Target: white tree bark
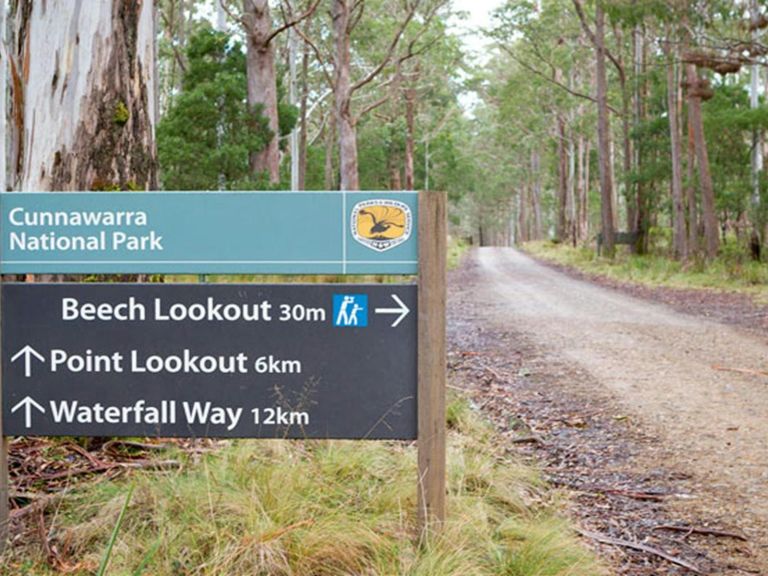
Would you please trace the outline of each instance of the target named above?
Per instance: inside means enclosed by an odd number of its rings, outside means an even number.
[[[155,55],[154,12],[152,0],[48,0],[44,2],[29,0],[14,0],[12,4],[11,73],[12,80],[10,161],[8,168],[13,188],[24,191],[153,189],[157,187],[154,131],[156,111],[154,65]]]
[[[7,88],[7,75],[8,73],[7,60],[8,49],[6,39],[5,0],[0,0],[0,126],[3,130],[0,130],[0,190],[4,191],[7,187],[7,170],[6,172],[8,128],[6,104],[8,95]]]

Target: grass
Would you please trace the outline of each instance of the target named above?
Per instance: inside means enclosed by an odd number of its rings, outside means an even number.
[[[459,264],[464,254],[465,254],[469,247],[462,239],[453,236],[449,236],[447,246],[447,263],[448,269],[455,269]]]
[[[505,455],[491,429],[462,401],[454,401],[449,408],[449,517],[442,533],[420,546],[415,536],[416,478],[416,450],[412,444],[330,441],[231,441],[203,456],[176,454],[186,462],[181,472],[135,473],[123,479],[82,485],[47,522],[62,565],[75,574],[94,574],[112,543],[108,575],[155,576],[320,576],[353,575],[471,576],[496,575],[523,576],[595,576],[605,573],[559,515],[560,495],[550,492],[534,471]],[[2,576],[45,576],[62,573],[49,566],[39,541],[13,548],[0,564]],[[131,486],[136,486],[123,519],[118,521]]]
[[[592,275],[602,276],[621,281],[628,281],[650,286],[659,286],[741,292],[752,296],[760,303],[768,303],[768,264],[750,261],[747,257],[730,245],[726,244],[720,257],[712,262],[695,261],[684,263],[656,255],[633,255],[620,246],[615,260],[598,257],[593,248],[571,246],[544,241],[527,243],[524,247],[527,252],[541,259],[572,267]]]

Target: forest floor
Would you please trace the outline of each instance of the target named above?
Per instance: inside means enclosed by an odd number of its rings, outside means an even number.
[[[651,574],[768,574],[768,499],[768,417],[768,340],[759,309],[733,311],[733,306],[722,304],[723,296],[678,296],[669,304],[658,303],[660,296],[595,285],[539,263],[513,249],[487,248],[472,251],[449,281],[449,364],[456,383],[469,390],[476,404],[489,414],[509,443],[509,448],[538,462],[551,482],[571,492],[571,512],[591,543],[615,565],[615,573],[635,576]],[[625,544],[642,544],[652,549],[638,552]],[[613,544],[597,544],[608,537]]]

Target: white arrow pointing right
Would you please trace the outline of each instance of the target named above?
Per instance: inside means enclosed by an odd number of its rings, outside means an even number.
[[[14,413],[22,407],[25,409],[25,426],[28,430],[32,425],[32,409],[33,407],[42,413],[46,412],[44,407],[42,406],[29,396],[27,396],[13,407],[11,409],[11,413]]]
[[[410,310],[400,298],[396,294],[391,294],[392,299],[400,306],[397,308],[375,308],[375,314],[400,314],[391,325],[392,328],[397,327],[408,314],[409,314]]]

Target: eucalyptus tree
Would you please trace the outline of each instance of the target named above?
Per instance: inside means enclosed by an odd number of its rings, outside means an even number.
[[[13,0],[9,16],[11,34],[8,53],[11,80],[10,123],[9,184],[14,189],[27,191],[70,190],[157,189],[157,168],[154,127],[157,114],[155,99],[155,32],[153,3],[148,0],[91,3],[84,0],[51,0],[44,2]]]
[[[281,0],[278,5],[282,16],[282,22],[275,27],[269,0],[242,0],[242,7],[239,11],[232,0],[216,0],[221,8],[240,26],[243,32],[246,51],[247,90],[248,105],[266,116],[271,135],[265,148],[251,154],[250,162],[252,177],[262,173],[266,174],[270,184],[275,185],[280,182],[280,150],[279,146],[280,124],[278,102],[278,85],[275,61],[275,41],[278,36],[299,24],[313,14],[322,0],[312,0],[302,12],[296,12],[289,0]]]

